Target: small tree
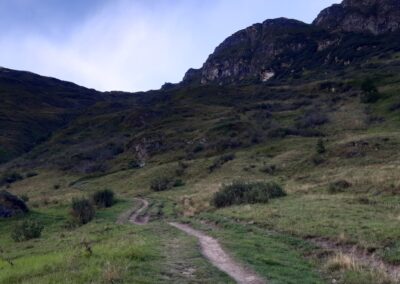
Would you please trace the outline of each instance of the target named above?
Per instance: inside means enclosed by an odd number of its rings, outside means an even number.
[[[371,78],[368,78],[364,80],[361,86],[362,94],[361,101],[364,103],[373,103],[377,102],[380,98],[380,94],[374,82]]]
[[[94,193],[92,197],[93,202],[97,207],[102,208],[107,208],[112,206],[115,202],[115,195],[113,191],[108,189],[104,189],[106,190],[101,190]]]
[[[74,198],[72,201],[71,209],[70,214],[74,221],[80,225],[83,225],[88,223],[94,218],[95,214],[95,209],[91,202],[88,199],[84,198]]]
[[[326,151],[326,149],[324,141],[321,139],[319,139],[316,146],[316,150],[318,154],[324,154]]]

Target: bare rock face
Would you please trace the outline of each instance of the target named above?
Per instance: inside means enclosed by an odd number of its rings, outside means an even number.
[[[345,0],[340,4],[334,5],[322,11],[313,24],[308,24],[295,20],[280,18],[266,21],[261,24],[256,24],[238,32],[227,38],[209,57],[201,69],[190,69],[186,74],[182,84],[221,85],[255,83],[264,83],[285,78],[300,76],[308,70],[316,70],[322,67],[335,69],[350,65],[363,58],[368,58],[369,54],[379,49],[384,50],[385,46],[390,45],[397,50],[393,45],[397,42],[395,31],[400,31],[400,0]],[[370,43],[374,42],[378,35],[387,40],[379,40],[379,46],[370,46]]]
[[[7,218],[26,213],[29,211],[27,206],[26,206],[25,202],[18,197],[4,190],[3,190],[1,191],[0,192],[0,218]]]
[[[372,34],[377,35],[400,30],[400,0],[345,0],[340,4],[336,4],[322,11],[313,23],[315,25],[331,31],[340,32],[372,33]]]
[[[268,20],[261,24],[257,24],[236,33],[223,42],[208,59],[201,70],[190,70],[186,75],[184,80],[189,80],[193,81],[196,76],[200,76],[200,84],[216,83],[221,85],[244,81],[252,81],[265,82],[273,78],[277,74],[279,69],[290,69],[292,59],[287,56],[289,54],[293,55],[302,53],[309,49],[317,49],[317,42],[307,36],[312,30],[309,25],[296,20],[292,20],[283,18]]]

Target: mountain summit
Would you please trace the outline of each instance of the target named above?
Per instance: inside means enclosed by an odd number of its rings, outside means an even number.
[[[322,11],[313,23],[314,25],[333,31],[370,33],[377,35],[389,32],[399,31],[400,27],[400,0],[345,0],[340,4],[336,4]]]

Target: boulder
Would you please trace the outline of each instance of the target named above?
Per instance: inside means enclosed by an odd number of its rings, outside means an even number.
[[[0,218],[7,218],[27,213],[29,210],[27,206],[23,200],[7,191],[1,189],[0,194]]]

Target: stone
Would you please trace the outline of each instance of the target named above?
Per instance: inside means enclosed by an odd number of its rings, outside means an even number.
[[[0,218],[8,218],[23,214],[26,214],[29,210],[24,201],[18,197],[4,190],[0,190]]]

